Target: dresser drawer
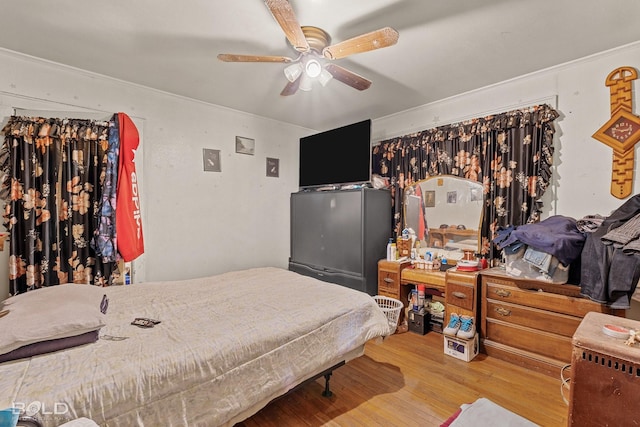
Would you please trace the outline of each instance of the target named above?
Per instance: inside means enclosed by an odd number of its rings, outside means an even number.
[[[476,296],[474,290],[476,286],[470,285],[465,285],[448,282],[446,288],[446,303],[472,311],[474,310]]]
[[[602,312],[609,312],[606,306],[593,302],[586,298],[580,298],[527,289],[523,289],[513,286],[511,282],[507,280],[495,279],[491,277],[483,279],[483,285],[486,289],[485,294],[487,299],[508,302],[525,306],[537,308],[548,311],[576,316],[582,318],[586,313],[591,311]]]
[[[472,272],[467,272],[459,271],[456,269],[448,269],[445,273],[447,283],[454,283],[466,285],[474,285],[478,283],[478,278],[480,271]]]
[[[379,289],[378,291],[378,295],[384,296],[395,299],[399,300],[400,298],[397,292],[387,292],[383,290]],[[405,301],[401,301],[403,302],[403,306],[405,307],[407,306],[407,302]]]
[[[399,271],[388,271],[380,269],[378,272],[378,292],[380,293],[384,292],[387,293],[391,293],[395,295],[394,298],[398,298],[398,295],[400,291],[400,275]]]
[[[551,312],[524,306],[511,304],[507,302],[487,299],[486,303],[487,311],[486,315],[487,319],[496,319],[508,323],[527,327],[560,335],[571,338],[581,321],[581,318],[559,313]]]
[[[393,298],[403,300],[401,296],[402,291],[401,286],[401,271],[411,263],[407,262],[399,262],[383,260],[378,261],[378,294],[387,296]]]
[[[412,284],[422,284],[428,287],[431,287],[444,289],[445,283],[445,272],[437,271],[424,270],[412,268],[407,268],[402,271],[401,276],[403,283]]]
[[[485,339],[545,357],[560,361],[567,364],[570,363],[572,351],[572,338],[530,328],[494,319],[486,319],[486,335]]]

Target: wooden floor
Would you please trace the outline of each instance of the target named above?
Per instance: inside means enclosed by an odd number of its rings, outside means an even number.
[[[438,426],[447,419],[464,403],[471,403],[483,397],[542,426],[566,426],[568,409],[561,396],[560,371],[556,378],[534,372],[481,353],[468,363],[443,354],[443,335],[431,332],[424,336],[409,332],[391,336],[380,342],[372,341],[367,343],[364,356],[351,361],[334,372],[330,384],[333,396],[329,398],[321,397],[325,380],[318,379],[275,401],[236,427],[274,426]]]

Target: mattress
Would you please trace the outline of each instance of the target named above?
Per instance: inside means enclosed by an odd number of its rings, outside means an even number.
[[[266,267],[227,273],[210,277],[174,282],[157,282],[104,288],[109,300],[106,326],[102,328],[98,342],[53,353],[0,364],[0,408],[18,404],[34,410],[45,426],[55,426],[79,417],[87,417],[102,426],[207,426],[232,425],[252,415],[271,401],[305,380],[341,361],[360,356],[367,341],[391,333],[386,317],[370,295],[281,269]],[[136,316],[160,320],[161,324],[145,329],[130,325]]]

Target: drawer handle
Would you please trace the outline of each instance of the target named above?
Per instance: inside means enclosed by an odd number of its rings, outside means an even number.
[[[385,281],[383,282],[389,283],[393,283],[394,281],[395,280],[387,277],[383,279]]]
[[[462,299],[466,299],[467,297],[467,295],[461,292],[452,292],[452,295],[457,298]]]
[[[511,294],[511,292],[503,289],[496,289],[495,292],[496,295],[503,297],[509,297]]]
[[[502,316],[510,316],[511,312],[511,311],[502,307],[496,307],[495,310],[495,312]]]

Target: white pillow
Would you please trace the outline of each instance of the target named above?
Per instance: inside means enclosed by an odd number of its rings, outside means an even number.
[[[13,296],[0,303],[0,312],[8,310],[8,314],[0,318],[0,355],[30,344],[48,340],[70,337],[97,330],[106,325],[106,315],[101,312],[101,303],[105,293],[101,287],[89,285],[75,284],[64,284],[42,288]]]

